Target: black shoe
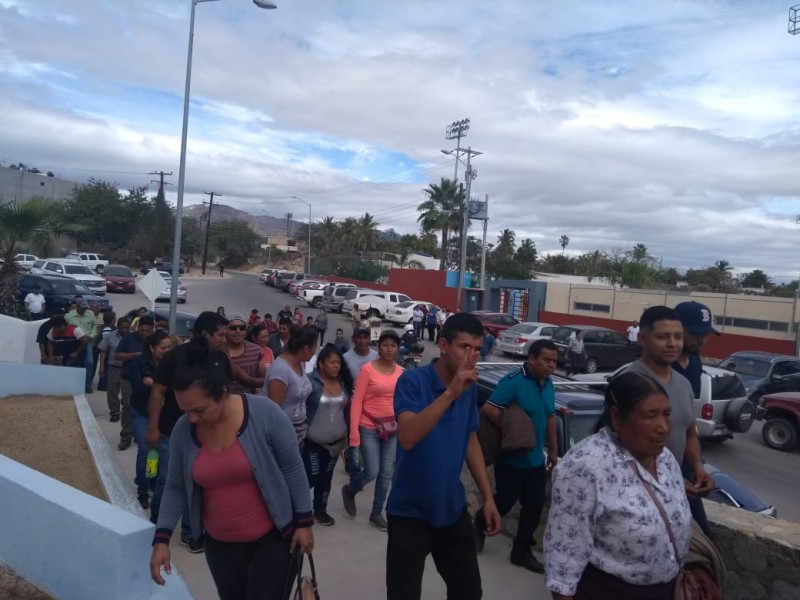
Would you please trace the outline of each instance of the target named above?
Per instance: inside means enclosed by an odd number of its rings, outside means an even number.
[[[143,510],[148,510],[150,503],[149,493],[140,493],[136,496]]]
[[[349,494],[347,490],[348,486],[346,483],[342,488],[342,494],[343,504],[346,511],[349,516],[355,517],[357,513],[355,501],[355,497]]]
[[[479,513],[476,516],[474,520],[474,527],[475,541],[476,551],[479,553],[483,551],[485,544],[486,537],[485,534],[483,520],[478,515],[482,514],[479,509]]]
[[[93,393],[93,386],[91,385],[85,387],[85,393]]]
[[[530,551],[517,553],[512,551],[510,559],[511,564],[525,568],[536,573],[544,573],[544,566],[534,557]]]
[[[331,526],[335,524],[335,519],[328,514],[327,512],[323,511],[315,514],[315,519],[320,525],[325,526]]]
[[[111,415],[110,418],[110,422],[112,422],[112,423],[120,421],[120,416],[118,415]]]
[[[118,450],[123,451],[127,449],[132,445],[132,441],[131,440],[121,439],[117,447]]]
[[[202,539],[195,539],[186,537],[182,537],[180,541],[180,545],[186,546],[189,552],[194,554],[203,553],[204,551],[204,545]]]

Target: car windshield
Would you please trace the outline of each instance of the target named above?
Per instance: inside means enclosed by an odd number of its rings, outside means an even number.
[[[128,277],[133,277],[133,273],[129,268],[125,267],[110,267],[105,269],[105,276]]]
[[[536,326],[527,324],[521,323],[510,327],[507,331],[507,333],[528,334],[535,332]]]
[[[734,375],[727,375],[729,376],[712,377],[712,400],[721,400],[742,397],[747,395],[747,391],[740,378]]]
[[[66,258],[71,259],[77,259],[79,258],[79,254],[77,253],[69,253]]]
[[[92,271],[87,267],[83,265],[64,265],[65,273],[74,275],[78,274],[85,275],[93,275]]]
[[[719,367],[730,370],[741,375],[749,376],[762,377],[766,376],[769,369],[770,362],[756,359],[733,356],[720,363]]]
[[[55,280],[50,280],[55,294],[60,295],[92,295],[93,293],[90,289],[83,284],[77,281]]]

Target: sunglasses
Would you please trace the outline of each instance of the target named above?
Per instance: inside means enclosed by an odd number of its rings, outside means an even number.
[[[231,331],[245,331],[247,326],[245,325],[229,325],[228,328]]]

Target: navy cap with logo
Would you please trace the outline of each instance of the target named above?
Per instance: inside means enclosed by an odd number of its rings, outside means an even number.
[[[362,327],[359,326],[354,329],[352,336],[354,338],[358,336],[363,334],[368,335],[370,335],[370,331],[368,328]]]
[[[693,301],[679,303],[675,308],[686,331],[695,335],[707,335],[711,333],[721,335],[717,330],[713,328],[713,317],[709,308],[705,305],[701,303]]]

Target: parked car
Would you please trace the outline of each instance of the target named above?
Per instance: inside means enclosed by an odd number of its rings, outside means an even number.
[[[585,354],[583,369],[588,373],[594,373],[600,370],[614,370],[639,358],[643,352],[639,344],[629,344],[627,338],[619,332],[611,329],[596,326],[580,325],[558,326],[552,337],[552,341],[556,344],[558,351],[558,364],[565,364],[568,360],[568,348],[570,339],[576,331],[581,331],[584,344]]]
[[[345,284],[339,283],[335,284],[327,283],[325,285],[310,287],[301,287],[299,298],[304,301],[310,306],[317,308],[323,307],[322,306],[325,291],[329,288],[339,287],[344,290],[353,287],[357,287],[353,284]]]
[[[265,284],[275,287],[278,279],[281,275],[289,271],[282,269],[277,269],[273,272],[268,274],[265,280]]]
[[[40,259],[36,256],[31,254],[16,254],[14,258],[15,262],[23,269],[29,272],[34,263]]]
[[[103,254],[94,252],[74,252],[66,255],[66,259],[77,260],[83,263],[96,273],[100,273],[108,266],[109,262],[107,258]]]
[[[385,319],[388,312],[392,307],[401,302],[405,302],[410,300],[409,296],[396,292],[387,291],[383,292],[371,293],[359,297],[353,301],[351,312],[357,309],[366,319],[376,318]],[[347,296],[343,306],[343,311],[347,313],[349,300]]]
[[[266,282],[268,275],[272,274],[277,271],[277,269],[271,268],[266,268],[262,269],[259,275],[259,279],[262,283],[266,283]]]
[[[557,326],[545,323],[535,322],[521,322],[502,332],[497,336],[495,348],[507,356],[513,355],[526,357],[529,349],[532,343],[540,339],[551,339],[557,328]]]
[[[519,320],[505,313],[485,311],[474,311],[470,314],[476,315],[483,326],[497,339],[499,332],[504,331],[519,323]]]
[[[67,276],[80,281],[90,289],[92,293],[101,296],[106,294],[107,288],[105,279],[91,270],[86,264],[80,261],[69,259],[41,259],[36,261],[32,267],[30,272],[40,274],[49,272]]]
[[[184,341],[190,339],[192,335],[192,327],[197,316],[196,314],[183,311],[176,311],[176,324],[174,333]],[[148,310],[148,314],[158,320],[169,320],[169,309],[159,307],[152,310]],[[138,309],[133,309],[123,315],[132,321],[136,316]]]
[[[770,394],[761,397],[756,417],[765,421],[762,430],[762,436],[765,443],[771,448],[787,452],[795,448],[800,438],[800,392],[784,392],[780,393]]]
[[[800,392],[800,373],[795,373],[783,376],[777,376],[760,382],[754,387],[750,389],[748,396],[757,406],[762,396],[773,394],[787,392]]]
[[[172,274],[173,267],[171,262],[162,262],[160,261],[152,263],[148,261],[144,263],[140,269],[142,274],[146,274],[154,268],[161,271],[166,271]],[[179,274],[184,274],[185,270],[183,265],[179,265]]]
[[[556,427],[558,439],[558,455],[563,456],[572,446],[593,433],[604,408],[604,393],[605,381],[580,382],[553,375],[556,406]],[[762,500],[757,495],[727,474],[706,463],[705,468],[714,478],[715,486],[707,499],[777,518],[777,510]],[[520,367],[522,363],[507,362],[477,363],[478,375],[477,387],[479,407],[483,405],[491,395],[500,379],[506,374]]]
[[[107,299],[93,294],[90,289],[78,280],[54,273],[45,274],[22,274],[17,281],[17,291],[20,310],[24,310],[24,299],[27,294],[33,291],[33,285],[40,285],[42,295],[45,297],[45,315],[63,314],[67,312],[71,303],[76,295],[81,295],[90,303],[96,302],[103,313],[113,308]]]
[[[135,293],[135,277],[130,267],[123,265],[115,265],[108,265],[103,272],[104,277],[106,281],[107,290],[109,293],[113,292],[128,293],[132,294]]]
[[[321,289],[328,285],[328,281],[304,279],[302,280],[290,282],[287,291],[294,297],[300,299],[300,291],[305,288],[315,286]]]
[[[305,279],[305,274],[297,272],[285,272],[278,275],[275,282],[274,287],[275,287],[285,292],[288,292],[289,285],[293,282],[301,281]]]
[[[441,310],[438,306],[431,302],[415,300],[407,300],[398,303],[393,306],[388,308],[384,319],[396,326],[402,326],[411,323],[413,319],[413,312],[416,306],[425,306],[429,312],[433,308]]]
[[[345,298],[349,291],[357,286],[350,284],[342,284],[336,283],[330,285],[323,290],[323,295],[320,307],[332,312],[342,312],[342,306]]]
[[[345,314],[350,315],[354,309],[354,305],[356,304],[357,300],[365,296],[374,296],[379,297],[384,293],[376,290],[365,288],[350,288],[344,298],[341,310]]]
[[[741,377],[749,395],[762,385],[771,382],[775,382],[788,375],[800,373],[800,357],[757,351],[741,351],[732,354],[720,362],[718,366],[736,373]],[[750,396],[753,401],[759,398]]]
[[[156,299],[156,301],[171,301],[172,274],[170,272],[159,270],[158,273],[166,282],[168,286]],[[180,279],[178,279],[177,302],[180,303],[186,303],[188,294],[188,290]]]

